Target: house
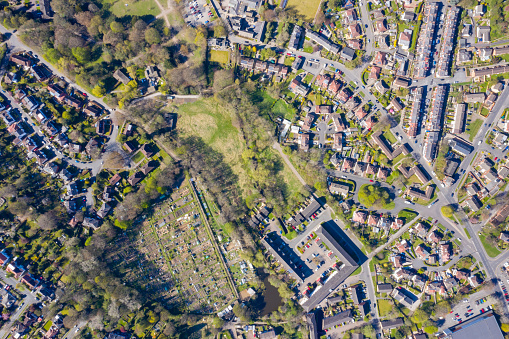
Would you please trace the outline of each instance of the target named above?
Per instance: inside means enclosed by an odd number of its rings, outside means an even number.
[[[392,262],[394,268],[398,268],[403,266],[401,265],[405,262],[404,261],[403,257],[399,255],[395,255],[390,257],[390,261]]]
[[[276,335],[274,329],[270,329],[270,330],[260,333],[258,337],[260,339],[274,339],[278,337]]]
[[[96,230],[100,225],[100,220],[93,218],[89,217],[85,217],[83,221],[83,225],[87,227],[91,228],[94,230]]]
[[[112,208],[108,203],[104,202],[100,208],[98,212],[97,210],[97,216],[102,219],[104,219],[109,212],[110,212]]]
[[[385,181],[387,180],[390,174],[390,173],[389,169],[384,167],[380,167],[377,174],[377,178],[380,180]]]
[[[33,65],[33,61],[30,57],[23,55],[19,54],[18,54],[11,55],[10,60],[10,61],[19,66],[22,66],[27,68]]]
[[[369,117],[361,123],[363,127],[364,127],[369,130],[371,130],[377,122],[375,117],[373,115]]]
[[[310,134],[304,133],[303,134],[299,134],[299,148],[304,151],[308,151],[310,146]]]
[[[501,232],[498,238],[499,239],[506,243],[509,243],[509,233],[504,231],[502,232]]]
[[[400,253],[403,253],[407,251],[410,247],[409,243],[404,239],[400,243],[396,243],[396,247]]]
[[[377,34],[383,33],[387,31],[386,19],[385,18],[381,20],[377,20],[374,25],[375,31],[375,33],[379,33]]]
[[[347,197],[349,192],[349,186],[341,184],[335,183],[331,183],[329,187],[329,189],[332,194],[341,195]]]
[[[484,4],[480,4],[476,6],[475,7],[474,12],[474,16],[475,18],[479,18],[483,16],[486,13]]]
[[[439,293],[440,295],[444,295],[446,294],[446,290],[444,284],[440,281],[433,281],[428,284],[425,289],[425,293],[428,294],[433,295],[431,294]]]
[[[382,283],[377,285],[377,289],[378,293],[389,293],[393,290],[393,286],[389,283]]]
[[[395,319],[379,321],[382,327],[383,330],[390,330],[404,326],[404,323],[403,318],[397,318]]]
[[[369,80],[378,80],[379,77],[381,73],[381,68],[377,66],[372,66],[370,72],[368,79]]]
[[[362,105],[356,110],[355,115],[356,116],[358,120],[362,120],[368,113],[365,109],[363,105]]]
[[[352,49],[357,50],[362,49],[362,46],[363,40],[359,39],[350,39],[346,41],[347,45]]]
[[[454,288],[458,288],[459,285],[457,280],[453,277],[449,278],[444,280],[444,284],[447,290],[450,291],[454,289]]]
[[[368,225],[374,227],[378,225],[379,220],[379,216],[377,215],[370,214],[368,218]]]
[[[147,163],[140,169],[143,174],[146,175],[156,168],[157,168],[158,163],[155,161],[150,161]]]
[[[137,147],[135,143],[135,141],[126,141],[123,146],[129,153],[134,153],[132,152],[136,151]]]
[[[465,93],[463,98],[465,103],[480,103],[484,102],[486,97],[485,94],[485,93],[480,92],[482,93]]]
[[[341,87],[341,83],[339,81],[335,80],[332,80],[330,84],[328,90],[332,95],[335,95],[339,91]]]
[[[407,88],[410,86],[411,82],[409,79],[402,78],[397,76],[392,85],[392,86],[399,89],[400,88]]]
[[[419,288],[422,291],[424,289],[426,282],[425,278],[417,274],[411,278],[411,280],[414,286],[415,287]]]
[[[490,48],[480,48],[479,50],[478,48],[479,59],[482,61],[489,61],[491,58],[493,50]]]
[[[401,20],[408,22],[414,20],[415,16],[414,12],[406,11],[401,15]]]
[[[143,144],[145,145],[141,146],[140,150],[146,158],[149,158],[153,156],[154,154],[153,150],[152,150],[150,145],[148,144]]]
[[[412,40],[412,30],[406,29],[405,30],[405,31],[400,33],[398,44],[403,50],[407,50],[410,48]]]
[[[141,172],[137,172],[133,174],[127,179],[128,183],[132,186],[134,186],[142,180],[144,176],[143,175]]]
[[[109,132],[110,128],[110,120],[104,119],[100,120],[96,123],[96,133],[99,134],[105,134]]]
[[[386,53],[379,51],[376,54],[374,59],[373,60],[373,64],[380,67],[384,67],[387,64]]]
[[[451,244],[447,243],[445,244],[440,244],[438,247],[438,252],[442,261],[443,264],[447,263],[451,258],[450,257],[452,253],[452,249]]]
[[[484,106],[488,108],[491,112],[491,110],[493,107],[497,98],[497,94],[495,93],[490,93],[486,99],[484,103]]]
[[[393,220],[391,224],[391,229],[396,230],[400,229],[404,224],[404,223],[403,219],[397,218]]]
[[[491,42],[490,34],[491,28],[490,26],[477,26],[477,38],[479,43],[487,43]]]
[[[398,100],[396,96],[394,97],[393,97],[390,103],[390,107],[391,107],[397,112],[401,111],[404,107]]]
[[[5,267],[11,259],[11,256],[7,253],[6,249],[3,249],[0,253],[0,265],[1,267]]]
[[[354,59],[355,55],[355,50],[349,47],[344,47],[340,52],[340,57],[343,59],[348,60],[350,61]]]
[[[425,235],[426,237],[427,230],[424,224],[423,223],[419,223],[415,226],[415,230],[417,234],[420,238],[424,239]]]
[[[117,172],[113,177],[109,179],[109,184],[114,186],[115,185],[119,182],[122,178]]]
[[[345,22],[348,24],[355,22],[358,18],[355,9],[349,9],[345,11],[343,15],[344,17]]]
[[[367,213],[362,211],[356,211],[353,213],[352,220],[354,222],[360,223],[362,224],[366,223],[367,215]]]
[[[436,231],[434,230],[428,234],[427,241],[433,243],[438,244],[442,238],[442,235]]]
[[[102,200],[106,202],[108,202],[112,200],[113,199],[114,189],[112,186],[106,186],[104,189],[102,196]]]
[[[471,51],[464,49],[460,49],[458,52],[457,63],[459,64],[466,63],[472,61],[472,55]]]
[[[470,272],[465,271],[461,270],[456,270],[454,273],[454,277],[459,280],[467,280],[470,275]]]
[[[122,70],[118,69],[114,72],[113,76],[116,80],[121,82],[125,85],[127,85],[130,81],[130,79]]]
[[[98,149],[100,144],[99,141],[94,138],[93,138],[89,140],[89,141],[85,147],[86,152],[90,155],[93,152]]]
[[[83,112],[89,116],[95,117],[99,117],[102,113],[102,108],[94,101],[90,102],[89,102],[83,111]]]
[[[65,98],[64,96],[63,102],[67,105],[72,107],[76,109],[80,109],[83,103],[82,101],[76,98],[70,96],[66,96]]]
[[[30,290],[32,290],[36,288],[39,284],[40,281],[32,276],[31,274],[27,272],[21,279],[21,282],[28,286]]]
[[[419,299],[412,293],[407,290],[400,287],[398,287],[393,290],[391,294],[393,298],[399,302],[401,304],[408,308],[412,308],[418,301]]]
[[[62,89],[57,85],[49,85],[48,84],[47,89],[50,95],[54,97],[58,102],[62,102],[66,96],[66,94],[64,90]]]
[[[468,282],[472,288],[476,288],[477,287],[481,284],[482,284],[482,280],[476,275],[473,275],[468,278]]]
[[[308,94],[309,90],[309,88],[304,84],[300,81],[296,79],[293,79],[290,84],[288,88],[291,92],[297,95],[305,96]]]
[[[383,95],[390,89],[388,88],[387,88],[384,81],[382,80],[380,80],[376,82],[374,86],[377,91],[382,95]]]
[[[13,263],[7,265],[6,271],[12,274],[13,274],[15,279],[19,279],[25,272],[25,269],[20,266],[16,265],[14,261]]]
[[[468,206],[471,211],[476,212],[482,207],[482,204],[477,195],[473,195],[465,200],[466,205]]]
[[[0,302],[3,307],[4,305],[4,308],[10,308],[17,300],[17,298],[12,294],[8,291],[2,288],[1,290],[0,288],[0,295],[1,299]]]
[[[415,252],[419,257],[422,260],[424,260],[428,258],[430,254],[429,252],[423,244],[419,244],[415,249]]]

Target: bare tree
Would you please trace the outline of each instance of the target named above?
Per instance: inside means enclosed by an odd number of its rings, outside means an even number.
[[[103,160],[104,158],[104,167],[108,169],[118,169],[123,168],[125,167],[127,163],[127,159],[119,152],[114,151],[112,152],[108,152],[104,155]]]

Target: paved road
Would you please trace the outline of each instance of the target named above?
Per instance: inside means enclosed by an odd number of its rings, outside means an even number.
[[[37,302],[37,298],[32,292],[27,289],[18,293],[26,296],[22,301],[23,305],[21,308],[17,308],[13,314],[10,317],[9,321],[5,324],[4,324],[0,330],[0,339],[6,338],[10,333],[10,329],[15,321],[33,304]],[[20,282],[15,279],[11,277],[7,277],[6,272],[0,269],[0,280],[7,284],[11,286],[11,288],[15,288]]]

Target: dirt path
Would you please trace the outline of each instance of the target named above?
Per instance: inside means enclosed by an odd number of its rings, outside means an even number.
[[[161,13],[155,17],[158,18],[163,17],[165,21],[167,27],[170,27],[170,24],[167,15],[172,9],[166,9],[160,4],[159,0],[155,0],[156,4],[157,4],[161,11]],[[169,5],[169,0],[168,3]]]

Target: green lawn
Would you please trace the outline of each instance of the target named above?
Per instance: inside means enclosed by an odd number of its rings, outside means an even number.
[[[294,108],[289,106],[285,101],[280,99],[281,100],[276,101],[272,108],[272,113],[279,116],[289,120],[291,121],[295,115],[296,113]]]
[[[385,130],[387,131],[384,131],[383,135],[386,139],[386,140],[392,144],[396,143],[397,141],[396,137],[393,134],[390,130]]]
[[[472,141],[474,139],[483,123],[484,122],[480,119],[476,119],[475,121],[471,122],[467,128],[468,129],[466,132],[469,136],[469,140]]]
[[[410,209],[402,209],[398,214],[398,218],[403,218],[405,219],[405,223],[407,223],[412,220],[419,215],[418,214],[418,213]]]
[[[479,237],[484,248],[489,256],[493,258],[497,256],[502,253],[495,247],[488,243],[485,237],[485,235],[480,235]]]
[[[306,21],[310,22],[314,19],[321,1],[322,0],[309,0],[305,1],[297,0],[289,0],[287,4],[287,8],[290,8],[295,10],[304,17]]]
[[[223,51],[211,50],[209,59],[211,62],[215,62],[219,63],[226,64],[229,62],[229,52],[227,51]]]
[[[135,163],[137,163],[142,160],[144,156],[142,152],[140,151],[136,152],[132,158],[132,161]]]
[[[125,1],[118,1],[114,3],[110,10],[116,17],[133,16],[140,16],[149,15],[156,16],[160,14],[160,10],[154,0],[141,0],[132,4],[126,5]],[[114,1],[105,1],[111,3]]]
[[[388,300],[383,299],[379,299],[381,300],[378,300],[378,304],[379,316],[382,317],[386,316],[387,315],[391,312],[394,306],[392,302]]]
[[[52,321],[48,321],[44,326],[43,329],[46,331],[48,331],[52,325]]]

